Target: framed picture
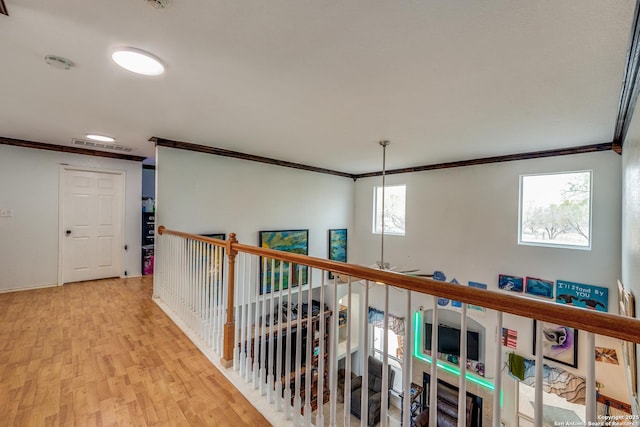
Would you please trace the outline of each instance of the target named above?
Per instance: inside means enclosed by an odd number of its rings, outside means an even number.
[[[601,347],[595,346],[595,358],[596,362],[600,362],[618,365],[620,364],[619,358],[616,349],[611,348]]]
[[[621,350],[624,367],[629,372],[631,377],[629,393],[630,396],[637,396],[636,388],[637,384],[637,364],[636,345],[633,343],[622,341],[621,344],[622,348]],[[635,299],[632,293],[626,289],[620,281],[617,281],[618,287],[619,310],[621,315],[631,317],[635,317]]]
[[[260,294],[276,291],[280,289],[281,282],[284,290],[288,288],[290,276],[292,288],[307,283],[308,268],[297,264],[283,263],[281,268],[281,261],[269,259],[264,260],[260,259]],[[263,248],[301,254],[308,255],[308,229],[301,230],[283,230],[259,231],[259,246]]]
[[[467,286],[482,289],[487,289],[487,285],[483,283],[471,281],[469,281]],[[468,305],[469,309],[478,311],[482,313],[486,313],[486,309],[483,307],[472,305]]]
[[[516,292],[523,292],[523,285],[524,279],[521,277],[499,274],[499,288],[505,290]]]
[[[347,229],[328,229],[328,258],[329,260],[345,262],[347,261]],[[329,279],[333,279],[333,273],[329,271],[328,276]]]
[[[604,312],[608,312],[608,289],[601,287],[585,284],[572,282],[561,280],[556,280],[556,302],[568,305],[600,311]]]
[[[568,327],[554,324],[546,322],[542,322],[542,336],[543,340],[542,345],[543,357],[550,360],[572,367],[577,368],[578,334],[578,330]],[[536,355],[536,332],[537,322],[534,318],[533,323],[533,354]]]
[[[226,240],[226,234],[224,233],[210,233],[206,234],[200,234],[201,236],[215,239],[222,240]]]
[[[220,248],[222,249],[222,258],[214,259],[213,253],[211,256],[211,259],[209,259],[206,253],[203,253],[203,258],[208,266],[208,271],[209,275],[216,277],[222,277],[222,274],[224,274],[224,248]],[[226,240],[226,233],[206,233],[204,234],[200,234],[200,236],[221,240]],[[219,272],[221,276],[216,276]]]
[[[554,283],[555,282],[536,278],[527,277],[526,280],[525,293],[537,296],[553,299],[554,295]]]
[[[510,329],[506,328],[502,328],[502,345],[508,348],[513,349],[517,349],[517,331],[515,330]]]

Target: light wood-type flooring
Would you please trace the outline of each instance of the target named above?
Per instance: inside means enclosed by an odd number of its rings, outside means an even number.
[[[231,384],[152,301],[152,277],[146,276],[141,278],[113,279],[71,284],[53,288],[0,294],[0,426],[269,426],[268,422]]]

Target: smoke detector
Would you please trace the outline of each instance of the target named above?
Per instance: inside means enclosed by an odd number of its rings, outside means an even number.
[[[62,70],[69,70],[74,64],[69,60],[65,58],[54,55],[47,55],[44,59],[46,63],[54,68]]]
[[[147,4],[148,4],[157,9],[162,9],[167,8],[170,4],[170,0],[145,0]]]

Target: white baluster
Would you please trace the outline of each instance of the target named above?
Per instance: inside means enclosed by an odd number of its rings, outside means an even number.
[[[271,287],[269,295],[270,297],[269,318],[270,320],[268,324],[269,331],[268,348],[267,387],[267,398],[269,403],[274,403],[273,388],[274,390],[274,353],[276,350],[276,344],[274,341],[275,336],[273,332],[278,328],[274,327],[275,317],[274,302],[276,293],[275,288],[275,259],[271,259]]]
[[[496,329],[496,344],[497,348],[494,368],[495,372],[493,400],[493,422],[492,420],[493,427],[501,427],[501,409],[500,398],[502,391],[502,336],[502,331],[503,313],[499,311],[497,312]]]
[[[535,359],[535,385],[534,394],[535,398],[534,405],[534,427],[543,427],[543,362],[543,349],[542,345],[543,341],[543,322],[537,320],[536,324],[535,351],[536,354]]]
[[[292,266],[289,262],[286,270],[290,272],[288,276],[287,293],[287,311],[286,316],[287,320],[286,327],[286,345],[285,376],[284,391],[285,413],[286,419],[292,419],[291,383],[291,355],[293,352],[291,340],[292,330],[291,314],[292,298],[291,294],[292,286]]]
[[[429,417],[430,419],[429,424],[435,426],[437,425],[437,372],[438,350],[438,297],[434,295],[432,298],[433,300],[432,323],[431,346],[431,358],[429,396]]]
[[[259,341],[260,343],[259,315],[261,303],[260,290],[260,282],[264,287],[264,282],[262,276],[259,276],[257,285],[255,291],[255,314],[254,318],[253,361],[253,379],[254,389],[257,389],[259,385]],[[258,259],[258,266],[261,261],[259,257]]]
[[[268,275],[266,266],[268,261],[264,257],[263,268],[263,285],[261,321],[261,332],[260,337],[261,341],[260,352],[260,391],[261,395],[266,395],[266,383],[267,379],[266,377],[267,373],[266,368],[267,363],[266,359],[267,343],[267,327],[266,316],[268,308],[267,307],[267,300],[268,296],[266,284]]]
[[[297,269],[298,281],[297,315],[296,340],[295,386],[294,403],[294,421],[297,426],[300,421],[300,414],[302,405],[301,398],[301,381],[300,374],[301,370],[302,336],[302,307],[303,303],[301,287],[300,283],[302,282],[302,275],[301,271],[302,267],[298,265]]]
[[[384,284],[385,295],[384,304],[383,352],[382,386],[382,392],[380,420],[382,427],[387,427],[388,423],[389,391],[389,387],[390,385],[388,380],[389,376],[388,355],[388,337],[389,307],[389,285]]]
[[[462,307],[460,326],[460,354],[458,359],[459,361],[460,372],[459,381],[458,404],[458,427],[466,427],[466,379],[467,367],[466,369],[467,361],[467,304],[463,302]]]
[[[337,357],[338,335],[338,316],[337,312],[339,305],[337,295],[337,274],[334,274],[332,289],[332,300],[334,304],[334,314],[331,319],[329,335],[330,341],[330,368],[329,372],[330,402],[330,427],[336,427],[337,398],[337,376],[338,364]]]
[[[245,373],[245,360],[246,354],[245,350],[246,342],[246,323],[245,325],[247,308],[247,294],[246,257],[244,253],[239,253],[236,257],[236,262],[239,267],[239,272],[236,281],[236,288],[239,292],[240,298],[239,296],[238,309],[240,310],[239,333],[240,344],[238,349],[239,353],[238,358],[238,369],[240,377],[244,379]]]
[[[313,368],[312,357],[314,352],[315,336],[315,330],[312,311],[312,282],[313,272],[311,268],[308,269],[307,305],[306,332],[306,337],[305,380],[305,401],[304,416],[305,426],[309,426],[311,419],[311,386],[313,375]]]
[[[362,320],[363,324],[361,330],[363,333],[363,339],[362,364],[361,411],[361,423],[366,426],[368,423],[368,401],[369,397],[368,372],[369,338],[368,312],[369,306],[369,289],[370,283],[367,279],[365,283],[365,287],[364,308],[365,312]],[[345,420],[350,419],[350,414],[345,414]]]
[[[325,354],[326,350],[325,343],[326,326],[325,307],[325,288],[326,284],[325,279],[326,275],[326,271],[321,271],[320,304],[320,309],[321,315],[319,327],[319,334],[320,338],[318,366],[318,376],[317,393],[318,399],[317,414],[315,424],[317,426],[324,426],[324,417],[323,413],[324,401],[325,373],[327,368],[325,365]]]
[[[403,386],[402,413],[402,420],[401,422],[403,426],[410,426],[411,410],[411,389],[412,367],[413,341],[412,343],[412,320],[413,318],[411,308],[411,291],[406,291],[406,302],[405,327],[403,343],[403,360],[402,364]]]
[[[283,275],[284,269],[284,262],[280,261],[279,269],[279,281],[277,313],[272,313],[272,317],[277,318],[277,341],[276,358],[275,381],[275,389],[276,393],[275,397],[277,405],[276,405],[278,412],[283,411],[282,386],[282,369],[283,339],[282,341],[283,333],[283,329],[282,325],[283,321],[282,310],[283,293],[284,283]]]
[[[352,277],[349,277],[347,287],[347,325],[345,326],[346,330],[346,341],[345,370],[343,396],[345,419],[346,417],[346,426],[350,425],[351,399],[351,374],[352,370],[351,355],[351,337],[352,327],[349,320],[353,321],[352,310]],[[339,305],[336,301],[336,306],[338,309]]]
[[[596,358],[591,356],[595,354],[595,334],[591,332],[586,332],[586,341],[587,353],[590,357],[587,358],[586,378],[586,399],[585,403],[586,409],[586,419],[587,425],[596,425],[596,394],[595,359]]]

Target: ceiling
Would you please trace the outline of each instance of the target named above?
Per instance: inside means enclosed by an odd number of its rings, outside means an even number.
[[[93,131],[114,136],[117,144],[134,147],[133,155],[154,157],[153,137],[189,142],[351,173],[364,173],[380,169],[381,151],[378,140],[390,139],[386,167],[390,169],[492,156],[603,143],[613,139],[636,1],[576,0],[395,0],[172,0],[168,8],[153,9],[146,0],[112,0],[97,2],[82,0],[4,0],[10,16],[0,15],[0,97],[0,137],[71,146],[71,140]],[[112,48],[128,45],[149,51],[166,63],[166,73],[159,77],[142,77],[119,68],[110,58]],[[69,59],[76,65],[66,72],[45,64],[44,56],[51,54]]]

